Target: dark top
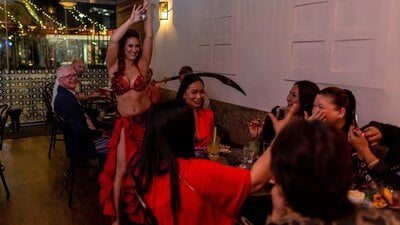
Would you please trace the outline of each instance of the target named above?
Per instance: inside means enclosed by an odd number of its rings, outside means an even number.
[[[281,221],[273,222],[267,220],[266,225],[324,225],[328,224],[345,225],[362,225],[366,224],[373,225],[379,225],[400,224],[400,214],[396,212],[390,210],[374,209],[369,209],[359,208],[349,215],[343,218],[333,221],[323,221],[319,219],[315,218],[304,217],[296,218],[289,218],[287,217],[280,220]]]
[[[375,121],[372,121],[366,126],[362,128],[366,128],[368,126],[374,126],[378,128],[382,134],[382,139],[378,146],[371,147],[371,150],[376,157],[380,159],[379,163],[372,168],[369,172],[373,179],[384,183],[384,184],[392,186],[396,188],[400,188],[400,128],[389,124],[380,123]],[[361,166],[366,164],[359,163],[360,167]]]
[[[58,86],[57,93],[54,104],[54,109],[56,114],[62,118],[66,122],[65,127],[61,127],[63,131],[64,136],[64,140],[66,147],[68,157],[73,157],[79,160],[87,160],[95,157],[95,146],[93,140],[101,136],[101,133],[95,130],[89,129],[83,107],[82,106],[72,92],[61,86]]]
[[[273,126],[272,121],[268,115],[265,118],[264,123],[263,130],[261,134],[264,141],[272,141],[275,136],[275,131]],[[270,111],[274,113],[279,107],[280,106],[276,106]]]
[[[263,152],[264,151],[263,147],[263,142],[271,143],[275,136],[275,131],[273,126],[272,121],[268,115],[267,115],[264,120],[264,124],[263,129],[261,134],[261,138],[259,141],[259,154],[260,156]],[[275,114],[276,116],[275,111],[281,106],[276,106],[272,108],[271,112]],[[266,145],[265,147],[267,147]]]

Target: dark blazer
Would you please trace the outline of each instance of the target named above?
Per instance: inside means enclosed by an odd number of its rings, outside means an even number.
[[[61,126],[64,136],[64,140],[66,147],[68,157],[72,157],[79,160],[87,160],[95,157],[95,150],[94,139],[101,136],[100,132],[89,129],[86,120],[83,107],[82,106],[72,92],[62,86],[58,86],[57,93],[54,103],[54,109],[55,113],[65,121],[65,127]]]

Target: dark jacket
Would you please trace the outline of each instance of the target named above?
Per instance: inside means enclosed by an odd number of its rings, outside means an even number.
[[[381,159],[379,163],[370,170],[370,174],[376,179],[381,181],[385,184],[398,188],[400,188],[400,128],[396,126],[388,124],[380,123],[375,121],[371,121],[368,125],[362,128],[364,129],[368,126],[374,126],[378,128],[382,134],[382,138],[378,146],[371,147],[371,149],[375,156]],[[384,154],[380,158],[379,153],[384,152]],[[387,147],[386,149],[382,147],[381,146]]]
[[[78,160],[87,160],[95,157],[95,150],[94,139],[100,136],[100,132],[93,130],[89,129],[84,112],[84,109],[72,92],[61,86],[59,86],[57,92],[54,104],[54,109],[55,113],[65,121],[65,127],[61,127],[64,135],[64,140],[66,147],[68,157],[72,157]]]

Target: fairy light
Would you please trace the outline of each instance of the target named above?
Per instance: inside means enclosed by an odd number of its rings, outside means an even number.
[[[43,19],[38,16],[38,12],[39,13],[55,24],[56,24],[56,28],[55,33],[58,33],[57,30],[65,30],[67,26],[59,22],[53,17],[40,7],[35,4],[29,0],[22,0],[21,2],[24,4],[29,13],[39,24],[41,29],[48,29]],[[90,27],[98,28],[99,32],[102,34],[107,34],[107,27],[104,25],[97,22],[92,19],[87,15],[81,12],[74,7],[71,9],[66,11],[70,13],[77,22],[80,23],[82,31],[86,30]],[[24,27],[22,23],[14,16],[8,11],[6,11],[6,15],[12,21],[18,24],[18,28],[24,33]],[[0,27],[4,27],[4,23],[0,23]],[[0,10],[4,10],[0,5]]]
[[[66,26],[59,22],[51,16],[40,7],[30,1],[24,0],[22,0],[29,12],[35,12],[31,9],[33,8],[38,12],[39,12],[52,22],[56,24],[58,30],[61,30],[66,29]],[[39,22],[42,29],[46,29],[47,28],[44,24],[43,19],[42,21],[39,17],[38,19],[38,23]],[[32,13],[31,14],[33,17]]]
[[[15,16],[13,16],[9,11],[5,10],[4,9],[4,8],[0,6],[0,10],[5,11],[6,14],[8,18],[10,18],[11,21],[17,23],[18,25],[18,27],[21,31],[24,28],[22,23],[18,20],[17,20]]]
[[[85,28],[86,29],[87,24],[85,24],[83,19],[85,19],[95,26],[96,27],[101,31],[103,32],[107,30],[106,26],[95,21],[89,17],[85,14],[76,9],[76,7],[73,7],[70,11],[76,21],[80,22]]]
[[[40,25],[42,28],[44,25],[43,19],[42,21],[41,19],[32,8],[32,7],[31,3],[30,5],[28,1],[24,0],[23,2],[25,6],[25,7],[28,11],[29,13]]]

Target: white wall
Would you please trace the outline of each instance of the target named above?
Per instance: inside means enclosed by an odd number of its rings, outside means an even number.
[[[288,75],[290,64],[291,51],[290,42],[292,21],[290,4],[295,0],[237,0],[237,5],[235,19],[235,42],[237,57],[237,73],[231,76],[246,92],[247,97],[211,78],[204,79],[206,83],[206,89],[212,99],[267,111],[276,105],[286,105],[286,96],[293,82]],[[333,85],[352,90],[358,101],[357,110],[361,126],[371,120],[375,120],[400,125],[400,90],[398,86],[400,82],[400,0],[380,0],[387,10],[381,25],[383,30],[377,47],[379,54],[383,56],[376,62],[382,74],[374,74],[384,81],[376,87],[366,87],[362,85],[343,85],[349,83],[346,77],[336,83],[319,83],[321,88]],[[197,32],[198,16],[196,1],[202,1],[213,2],[213,0],[170,0],[170,19],[166,21],[155,21],[155,45],[152,66],[155,71],[155,78],[160,79],[166,76],[176,75],[179,68],[183,65],[192,65],[195,70],[199,70],[196,54],[198,41]],[[179,82],[175,81],[167,84],[161,84],[164,88],[176,90]],[[333,4],[342,0],[328,0]],[[299,74],[298,79],[307,78]],[[361,0],[346,0],[356,2]],[[361,76],[356,79],[366,79]]]

